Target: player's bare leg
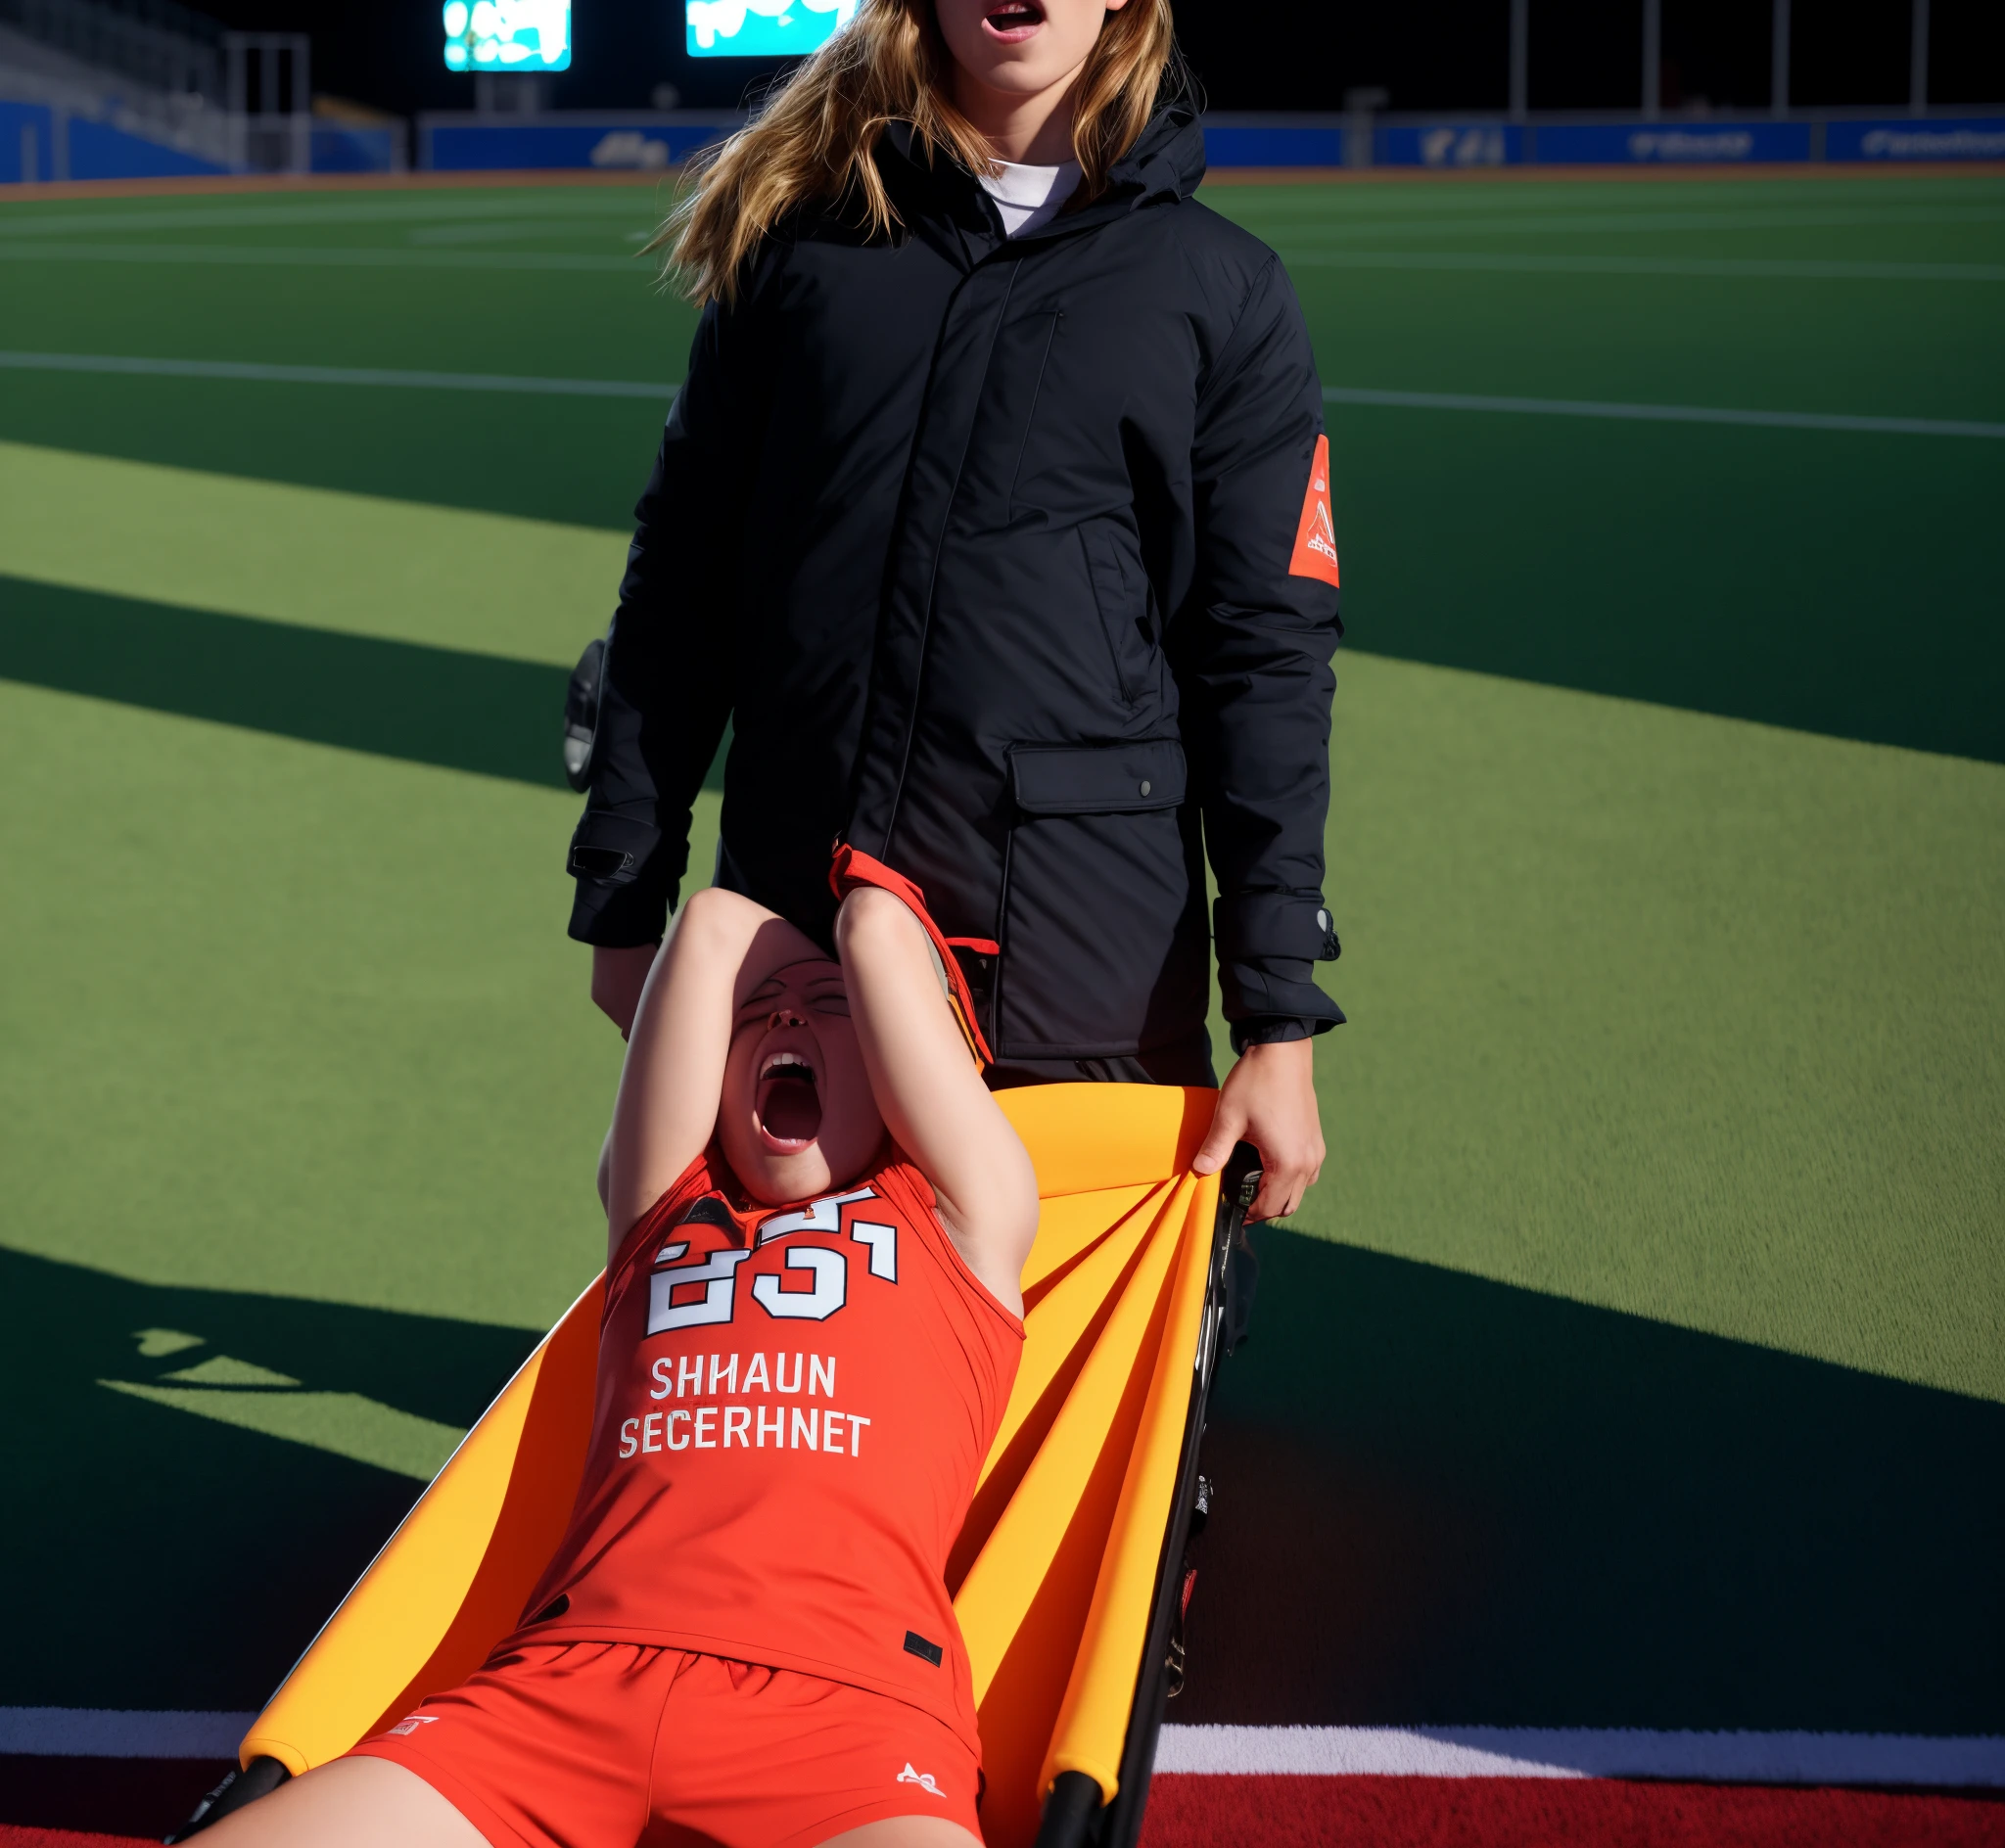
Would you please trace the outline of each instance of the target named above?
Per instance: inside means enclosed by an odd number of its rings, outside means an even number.
[[[911,1816],[888,1819],[857,1827],[827,1839],[819,1848],[983,1848],[979,1838],[956,1824],[939,1817]]]
[[[206,1848],[489,1848],[485,1837],[459,1810],[416,1774],[382,1758],[343,1758],[307,1773],[223,1819],[205,1831]],[[950,1836],[909,1838],[910,1848],[934,1841],[946,1843]],[[964,1831],[954,1829],[952,1840],[966,1841]],[[893,1838],[886,1838],[880,1848],[893,1848]],[[898,1848],[907,1848],[908,1838],[897,1838]]]

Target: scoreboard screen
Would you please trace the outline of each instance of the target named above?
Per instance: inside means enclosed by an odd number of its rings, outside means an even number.
[[[529,74],[565,70],[571,63],[571,11],[569,0],[445,0],[443,11],[444,64],[452,70],[508,71]]]
[[[693,57],[772,57],[807,54],[824,43],[855,15],[860,0],[684,0],[687,54]]]

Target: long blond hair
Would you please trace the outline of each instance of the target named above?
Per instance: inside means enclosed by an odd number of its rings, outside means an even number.
[[[730,300],[746,257],[788,210],[808,201],[857,197],[870,234],[889,235],[900,222],[872,155],[879,134],[892,122],[909,122],[929,159],[947,157],[973,173],[994,170],[989,143],[951,100],[951,58],[935,19],[934,0],[864,0],[856,15],[770,95],[752,122],[689,164],[685,191],[646,250],[665,253],[662,277],[696,300]],[[1077,81],[1072,144],[1082,171],[1081,196],[1090,201],[1104,189],[1109,171],[1145,127],[1176,56],[1170,0],[1133,0],[1108,15]]]

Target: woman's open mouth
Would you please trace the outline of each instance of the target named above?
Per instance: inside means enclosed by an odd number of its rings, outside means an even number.
[[[1000,4],[991,6],[984,14],[983,23],[985,32],[1003,43],[1017,43],[1029,38],[1046,20],[1042,0],[1001,0]]]
[[[816,1072],[802,1053],[792,1050],[771,1052],[759,1073],[755,1092],[755,1120],[761,1137],[774,1153],[797,1154],[812,1145],[817,1136],[822,1114]]]

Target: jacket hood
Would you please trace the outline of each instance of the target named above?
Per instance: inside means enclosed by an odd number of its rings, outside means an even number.
[[[1158,109],[1133,147],[1110,171],[1110,193],[1133,187],[1139,194],[1134,203],[1160,197],[1188,198],[1195,192],[1206,171],[1203,131],[1193,107],[1181,100]]]

